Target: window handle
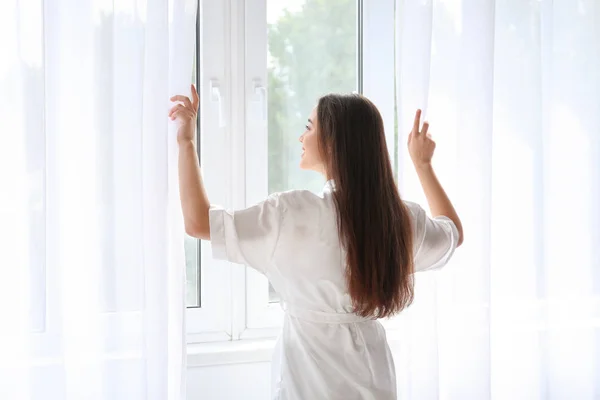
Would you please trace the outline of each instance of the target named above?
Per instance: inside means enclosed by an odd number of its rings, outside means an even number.
[[[255,79],[253,86],[254,90],[254,94],[256,98],[259,103],[261,111],[261,120],[266,123],[267,120],[267,106],[268,108],[267,99],[267,92],[266,88],[259,79]]]
[[[211,103],[215,103],[218,108],[218,118],[219,128],[222,128],[226,126],[224,114],[224,105],[223,96],[221,90],[221,85],[217,79],[211,79],[209,82],[209,87],[210,99]]]

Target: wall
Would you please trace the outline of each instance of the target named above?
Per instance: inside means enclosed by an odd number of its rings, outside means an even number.
[[[191,345],[189,349],[187,384],[187,400],[270,400],[271,361],[274,340],[258,340],[256,341],[241,341],[217,344]],[[423,349],[414,348],[410,350],[403,346],[403,341],[388,332],[388,342],[395,360],[397,376],[402,375],[405,380],[408,375],[406,369],[428,368],[427,364],[434,361],[429,357],[422,357],[431,352],[431,348]],[[406,381],[398,380],[399,394],[407,395],[410,391]],[[410,351],[417,352],[416,357],[423,365],[414,362],[409,366],[405,362]],[[431,387],[434,392],[438,382],[415,382],[414,385]],[[435,358],[438,354],[429,354]]]
[[[271,375],[269,362],[262,362],[258,363],[250,363],[195,367],[188,368],[187,385],[187,400],[265,400],[270,398],[270,381]]]

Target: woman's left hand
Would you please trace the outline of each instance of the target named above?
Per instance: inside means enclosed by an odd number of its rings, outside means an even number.
[[[181,95],[177,95],[170,98],[171,102],[176,102],[178,103],[169,110],[169,119],[177,121],[178,129],[177,138],[178,142],[192,141],[193,143],[195,137],[196,121],[199,102],[199,97],[196,89],[194,85],[191,85],[191,91],[192,99],[186,96]]]

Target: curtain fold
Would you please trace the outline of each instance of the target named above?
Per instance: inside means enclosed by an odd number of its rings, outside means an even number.
[[[196,2],[192,0],[133,0],[125,1],[77,0],[8,0],[0,4],[0,316],[0,399],[185,399],[185,279],[182,224],[178,198],[175,127],[167,119],[170,95],[189,92],[194,58]]]
[[[416,107],[423,108],[438,146],[433,164],[463,220],[466,242],[443,272],[417,276],[415,303],[400,319],[395,355],[400,399],[600,399],[600,220],[600,40],[600,2],[593,0],[503,0],[489,1],[467,0],[396,1],[396,71],[399,138],[399,148],[404,148]],[[426,203],[409,159],[399,159],[401,191],[404,197]]]

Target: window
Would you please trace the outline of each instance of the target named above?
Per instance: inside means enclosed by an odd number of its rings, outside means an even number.
[[[325,180],[314,172],[300,171],[299,166],[301,147],[298,138],[303,133],[306,119],[321,96],[333,92],[342,93],[363,92],[376,103],[383,116],[392,157],[394,153],[394,27],[394,0],[332,0],[327,2],[314,0],[249,0],[227,4],[202,1],[202,10],[200,36],[202,65],[200,78],[202,166],[204,179],[211,203],[234,209],[240,209],[264,200],[270,193],[301,188],[319,192]],[[198,253],[195,242],[188,242],[188,289],[199,283],[190,280],[194,270],[195,256],[202,264],[200,286],[201,308],[188,308],[188,333],[193,341],[233,340],[271,337],[277,335],[283,315],[278,298],[263,275],[251,269],[212,259],[209,242],[202,242]],[[194,299],[189,295],[188,304]]]
[[[357,90],[357,0],[340,0],[325,2],[310,0],[301,3],[291,0],[284,1],[267,0],[268,48],[267,59],[268,123],[268,192],[277,192],[293,189],[310,189],[318,192],[324,183],[321,177],[313,172],[301,171],[298,167],[301,151],[298,139],[306,124],[306,119],[320,96],[330,93],[349,93]]]

